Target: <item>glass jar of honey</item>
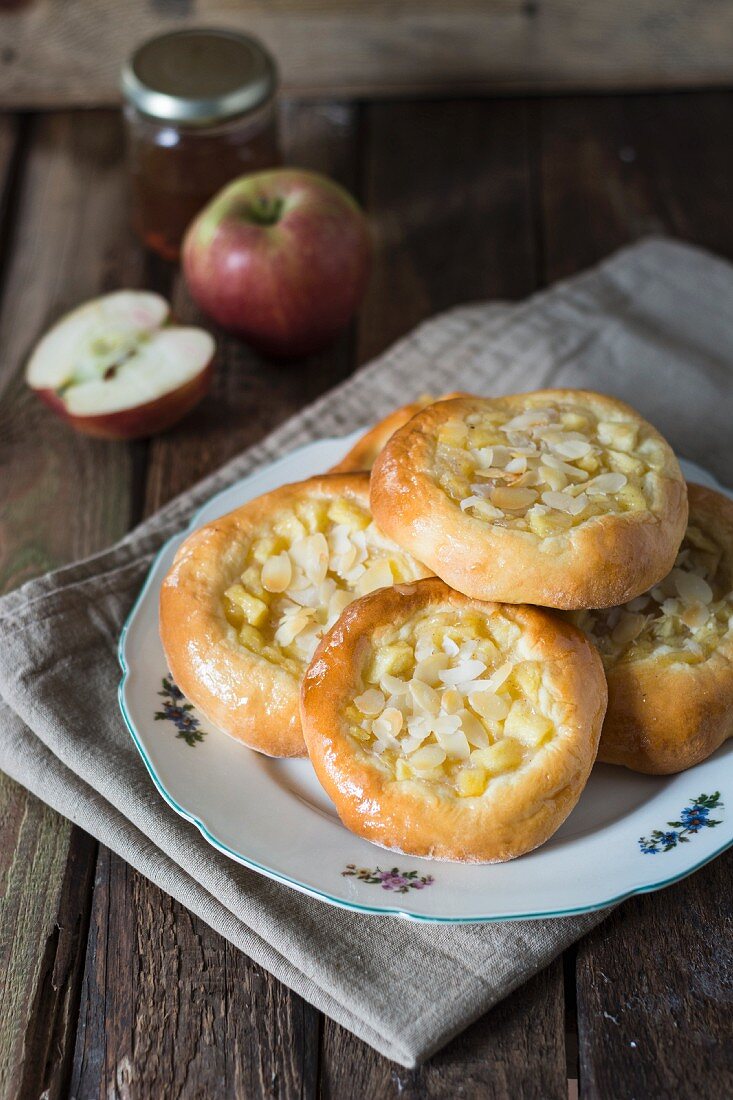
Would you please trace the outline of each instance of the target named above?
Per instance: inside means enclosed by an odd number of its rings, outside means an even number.
[[[147,246],[168,260],[178,259],[181,241],[191,220],[220,188],[239,175],[281,164],[278,142],[276,102],[277,72],[273,59],[257,40],[242,34],[218,30],[185,30],[156,37],[139,47],[124,68],[122,76],[134,229]]]

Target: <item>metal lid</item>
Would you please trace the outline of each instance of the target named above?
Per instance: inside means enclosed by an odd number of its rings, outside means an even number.
[[[121,83],[123,94],[141,113],[157,119],[181,123],[191,126],[213,124],[250,111],[260,106],[272,96],[277,86],[277,70],[273,58],[256,39],[240,33],[214,29],[192,29],[169,33],[151,39],[138,48],[123,68]]]

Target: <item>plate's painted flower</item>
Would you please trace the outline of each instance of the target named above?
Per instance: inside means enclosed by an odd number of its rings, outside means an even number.
[[[654,830],[650,837],[638,838],[642,854],[656,854],[660,852],[668,852],[680,844],[689,843],[690,836],[698,833],[705,828],[711,828],[720,824],[720,820],[710,818],[710,810],[723,805],[720,799],[720,792],[716,791],[711,795],[702,794],[681,811],[680,821],[670,821],[666,823],[672,829],[664,830]]]
[[[433,884],[435,880],[432,875],[419,876],[417,871],[413,870],[402,872],[396,867],[388,871],[384,871],[378,867],[373,869],[359,868],[354,864],[349,864],[341,874],[345,877],[354,877],[361,881],[369,884],[380,885],[383,889],[405,894],[412,890],[420,890]]]
[[[183,693],[175,683],[170,675],[162,678],[163,690],[157,693],[163,698],[162,709],[154,713],[155,720],[163,720],[172,722],[178,730],[177,737],[183,739],[189,747],[193,747],[196,743],[203,741],[205,734],[200,728],[200,720],[192,713],[193,708],[192,704],[185,702]]]

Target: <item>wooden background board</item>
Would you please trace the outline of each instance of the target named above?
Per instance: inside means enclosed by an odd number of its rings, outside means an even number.
[[[333,349],[302,366],[272,368],[234,339],[224,338],[214,392],[186,422],[150,443],[111,446],[74,436],[26,391],[20,375],[30,347],[49,321],[75,302],[118,285],[149,286],[170,294],[182,319],[198,319],[176,270],[145,257],[126,229],[119,118],[108,110],[0,119],[0,571],[3,587],[110,542],[136,520],[266,432],[432,312],[469,299],[521,297],[553,279],[571,274],[647,231],[669,231],[733,258],[733,146],[719,139],[733,114],[733,93],[665,96],[358,103],[334,100],[287,105],[283,129],[288,158],[331,173],[361,197],[378,238],[375,272],[358,320]],[[197,1097],[374,1099],[444,1097],[561,1100],[578,1076],[582,1098],[733,1096],[730,1036],[732,853],[680,885],[625,905],[557,963],[529,982],[416,1072],[397,1067],[307,1005],[134,871],[7,780],[0,783],[0,1097],[96,1098]]]
[[[728,84],[733,78],[733,10],[726,0],[451,0],[198,0],[43,0],[8,0],[0,6],[0,107],[31,108],[86,107],[116,102],[120,65],[139,42],[154,34],[193,25],[226,26],[260,35],[279,59],[286,89],[301,96],[386,96],[398,94],[467,94],[471,92],[668,88]]]

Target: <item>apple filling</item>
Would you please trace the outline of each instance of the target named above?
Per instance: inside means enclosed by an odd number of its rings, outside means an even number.
[[[281,511],[247,548],[244,567],[239,580],[224,592],[224,613],[243,647],[301,676],[324,633],[328,631],[351,601],[378,588],[427,576],[427,571],[379,532],[367,508],[340,496],[333,499],[311,497],[300,500],[293,510]]]
[[[488,615],[432,609],[381,632],[362,677],[361,691],[344,712],[352,739],[393,780],[435,783],[448,794],[463,797],[481,796],[495,778],[518,770],[552,740],[562,719],[562,705],[553,695],[542,663],[533,657],[516,624],[498,612]]]
[[[691,524],[688,528],[674,567],[666,578],[649,591],[620,607],[572,613],[569,618],[584,631],[599,650],[606,668],[625,662],[640,661],[652,656],[667,662],[696,664],[705,660],[733,630],[733,591],[729,591],[730,581],[722,567],[723,557],[721,549],[709,535]]]
[[[516,416],[500,405],[445,422],[437,433],[435,456],[435,479],[444,492],[472,517],[500,526],[526,531],[542,537],[561,533],[599,515],[647,509],[653,494],[649,479],[664,466],[665,454],[662,442],[644,432],[644,425],[618,414],[602,420],[588,404],[565,402],[536,408],[530,405]]]

